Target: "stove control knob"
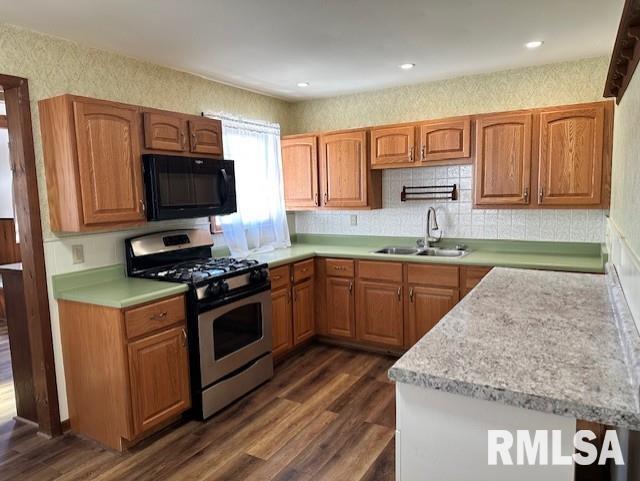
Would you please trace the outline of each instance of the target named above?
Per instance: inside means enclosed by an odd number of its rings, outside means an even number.
[[[220,289],[220,285],[217,283],[213,283],[209,285],[208,291],[209,295],[214,297],[219,295],[221,291]]]
[[[268,279],[269,276],[268,273],[267,269],[261,269],[260,272],[260,276],[263,281]]]
[[[225,293],[229,291],[229,285],[224,281],[220,281],[219,285],[222,293]]]

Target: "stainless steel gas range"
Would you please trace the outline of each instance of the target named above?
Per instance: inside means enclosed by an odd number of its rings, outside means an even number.
[[[198,418],[205,419],[273,376],[271,303],[270,284],[267,265],[254,260],[211,256],[212,238],[207,230],[188,229],[155,233],[127,239],[125,243],[128,276],[185,283],[190,287],[187,294],[188,330],[193,411]]]

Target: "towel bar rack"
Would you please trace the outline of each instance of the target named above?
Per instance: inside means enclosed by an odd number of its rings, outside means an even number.
[[[433,186],[403,186],[401,194],[401,201],[403,202],[411,200],[457,200],[457,187],[456,183],[451,185]]]

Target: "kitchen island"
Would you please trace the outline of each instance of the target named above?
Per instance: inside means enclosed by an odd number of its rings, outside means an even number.
[[[640,430],[640,413],[638,407],[638,334],[624,310],[623,299],[610,293],[619,291],[614,272],[597,275],[496,268],[483,281],[390,369],[389,377],[396,382],[397,402],[397,477],[399,481],[430,479],[463,480],[551,479],[568,481],[574,478],[574,466],[488,466],[488,430],[508,430],[515,436],[517,429],[532,431],[543,429],[562,431],[562,454],[571,454],[577,418],[631,430]]]

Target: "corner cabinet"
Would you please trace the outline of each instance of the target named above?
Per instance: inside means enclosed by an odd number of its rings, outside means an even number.
[[[334,209],[370,209],[381,208],[382,184],[381,172],[371,171],[368,147],[368,130],[355,130],[329,133],[318,136],[291,136],[282,139],[282,157],[285,203],[288,210],[300,210],[321,208]]]
[[[122,309],[63,300],[59,301],[60,324],[71,429],[75,432],[87,436],[121,452],[148,435],[176,420],[191,406],[185,300],[183,294],[131,308]]]
[[[42,137],[52,231],[79,232],[103,227],[130,226],[143,223],[145,219],[141,160],[139,111],[135,106],[66,95],[39,102]]]

